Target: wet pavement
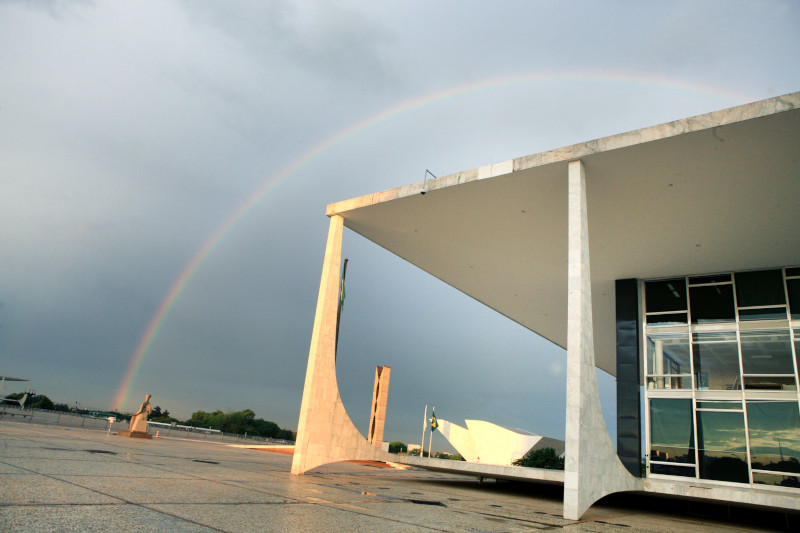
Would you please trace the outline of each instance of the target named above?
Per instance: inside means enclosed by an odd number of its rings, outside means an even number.
[[[594,506],[577,522],[561,519],[562,490],[559,486],[490,482],[481,484],[472,478],[413,469],[399,470],[371,463],[340,463],[324,467],[302,476],[290,476],[291,455],[174,438],[143,440],[118,437],[99,430],[44,425],[0,419],[0,531],[214,531],[237,532],[260,531],[519,531],[558,530],[599,532],[756,531],[751,516],[746,522],[728,519],[729,514],[701,517],[685,514],[686,503],[666,500],[613,499]],[[769,521],[754,523],[780,526],[787,517],[768,515]]]

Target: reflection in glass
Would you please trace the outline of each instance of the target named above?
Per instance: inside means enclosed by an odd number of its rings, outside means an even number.
[[[738,344],[735,332],[710,332],[693,334],[693,345],[695,381],[698,390],[739,390],[741,385]]]
[[[698,411],[697,416],[698,446],[698,455],[701,478],[714,480],[749,483],[749,476],[746,458],[746,443],[744,427],[744,416],[742,412],[728,411],[724,412]]]
[[[647,337],[648,373],[653,378],[648,378],[648,388],[671,389],[691,388],[691,372],[689,360],[689,333],[649,333]]]
[[[695,468],[693,464],[691,467],[674,465],[650,464],[650,470],[651,474],[670,475],[696,478]]]
[[[737,299],[737,306],[742,307],[786,305],[782,272],[779,268],[774,270],[735,273],[735,279]]]
[[[727,322],[735,322],[735,309],[733,295],[733,287],[730,283],[726,285],[719,285],[692,287],[690,289],[690,304],[691,319],[694,324],[704,323]]]
[[[650,460],[694,463],[694,444],[692,420],[692,402],[690,398],[655,398],[650,400]]]
[[[779,486],[796,488],[800,488],[800,478],[793,476],[769,474],[753,472],[753,482],[756,484],[761,484],[775,486]]]
[[[743,373],[748,374],[794,374],[794,369],[789,332],[788,328],[779,330],[770,330],[740,331]]]
[[[752,468],[757,469],[800,473],[800,414],[797,401],[748,401],[747,406]]]
[[[647,312],[685,311],[687,309],[686,300],[686,287],[684,278],[675,278],[677,279],[647,282],[645,283],[646,305]]]

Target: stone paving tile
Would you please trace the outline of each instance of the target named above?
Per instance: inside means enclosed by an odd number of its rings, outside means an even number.
[[[276,531],[528,531],[557,530],[605,532],[748,531],[756,531],[732,521],[722,522],[669,513],[674,503],[651,502],[643,508],[625,500],[594,505],[578,523],[562,519],[561,490],[557,487],[525,484],[479,483],[475,479],[418,470],[399,470],[358,463],[341,463],[325,466],[303,476],[290,476],[291,456],[228,447],[215,443],[168,439],[141,441],[106,435],[101,431],[0,421],[0,531]]]
[[[147,466],[138,466],[133,470],[129,462],[104,458],[96,459],[78,459],[76,455],[75,458],[60,459],[46,458],[3,458],[2,460],[20,468],[45,475],[61,476],[70,475],[110,476],[121,477],[157,478],[177,478],[188,479],[187,475]]]
[[[0,507],[0,532],[96,532],[119,531],[134,533],[145,532],[190,532],[195,533],[219,531],[194,522],[164,514],[157,511],[136,506],[123,505],[90,506],[80,505],[60,505],[60,506]]]
[[[0,506],[12,504],[43,504],[72,503],[84,504],[97,503],[120,503],[119,499],[96,492],[58,479],[32,474],[25,475],[11,475],[3,476],[0,480]]]
[[[414,532],[437,531],[415,523],[405,523],[361,513],[358,509],[347,509],[307,504],[271,505],[211,505],[158,505],[153,508],[178,516],[186,517],[222,530],[246,533],[251,532],[277,531],[286,532],[333,532],[338,533],[376,531],[391,533],[396,532]]]
[[[121,480],[116,478],[63,476],[63,479],[95,491],[128,501],[146,504],[157,503],[279,503],[286,501],[284,498],[256,490],[247,489],[233,485],[199,479],[154,479],[126,478]]]

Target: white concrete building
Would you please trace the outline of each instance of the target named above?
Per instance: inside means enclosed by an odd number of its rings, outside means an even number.
[[[356,431],[342,405],[336,384],[334,334],[343,225],[567,350],[566,469],[564,473],[510,467],[444,466],[433,460],[414,459],[420,466],[512,478],[564,482],[564,517],[577,520],[601,496],[623,490],[800,510],[800,232],[800,92],[519,158],[329,205],[330,226],[292,470],[295,474],[338,459],[385,458]],[[609,440],[598,397],[594,365],[617,377],[617,443]],[[642,457],[646,462],[645,476],[639,471]]]
[[[565,451],[565,441],[541,436],[521,429],[508,428],[484,421],[474,420],[465,420],[466,427],[438,418],[438,430],[467,462],[506,466],[511,466],[513,461],[521,458],[530,451],[549,447],[554,449],[559,456]]]

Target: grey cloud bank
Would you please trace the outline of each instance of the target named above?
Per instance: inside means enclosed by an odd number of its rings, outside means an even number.
[[[443,174],[797,90],[800,74],[784,52],[800,48],[800,9],[795,2],[743,3],[715,2],[662,4],[521,2],[477,3],[243,2],[45,3],[0,2],[0,169],[0,373],[32,378],[37,389],[57,401],[104,409],[111,403],[147,325],[191,259],[229,215],[278,172],[327,139],[387,109],[484,80],[499,80],[485,89],[461,92],[417,106],[349,136],[304,164],[278,184],[230,230],[195,273],[173,305],[140,366],[124,409],[136,409],[144,392],[153,393],[155,403],[185,418],[195,409],[249,409],[286,427],[296,426],[327,227],[325,204],[421,180],[426,169]],[[344,401],[359,428],[366,429],[374,365],[392,366],[386,439],[415,441],[426,402],[447,420],[482,419],[558,437],[564,432],[564,352],[353,234],[345,232],[344,256],[350,259],[338,372]],[[613,411],[612,378],[601,378],[607,418]]]

